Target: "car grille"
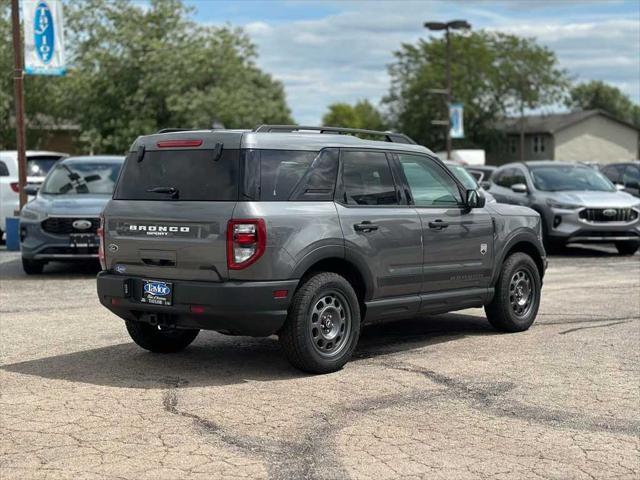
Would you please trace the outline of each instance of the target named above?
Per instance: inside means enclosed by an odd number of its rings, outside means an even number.
[[[100,222],[99,218],[83,217],[70,218],[68,217],[50,217],[45,220],[41,224],[44,231],[54,234],[86,233],[96,233]],[[74,228],[72,223],[77,220],[87,220],[91,222],[91,227],[83,230]]]
[[[628,222],[633,221],[638,218],[638,213],[636,210],[629,208],[611,208],[597,209],[590,208],[580,211],[579,217],[590,222]]]

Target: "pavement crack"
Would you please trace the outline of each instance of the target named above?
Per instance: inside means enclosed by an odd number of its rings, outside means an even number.
[[[515,385],[508,383],[489,384],[489,388],[468,383],[419,367],[402,362],[385,365],[389,368],[405,371],[422,375],[436,383],[444,386],[454,398],[467,400],[473,408],[486,411],[502,417],[508,417],[549,426],[556,428],[580,430],[592,432],[608,432],[636,436],[640,434],[640,422],[632,420],[606,418],[604,419],[594,418],[562,410],[546,408],[527,404],[517,400],[504,398],[503,394],[512,389]]]
[[[623,320],[600,325],[594,325],[590,326],[578,327],[559,332],[560,335],[563,335],[586,329],[603,328],[616,325],[627,323],[628,323],[634,320],[630,319],[628,320]]]

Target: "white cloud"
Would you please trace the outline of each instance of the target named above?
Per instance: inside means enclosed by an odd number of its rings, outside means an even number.
[[[262,21],[247,23],[245,29],[259,47],[259,65],[283,82],[296,122],[318,124],[329,103],[340,101],[352,102],[366,97],[377,103],[387,92],[390,85],[386,66],[393,61],[393,53],[404,42],[412,43],[428,34],[421,25],[426,19],[466,18],[477,28],[486,28],[535,38],[556,52],[561,63],[578,81],[598,79],[617,85],[636,100],[640,101],[640,21],[614,15],[597,19],[577,7],[571,22],[554,14],[554,2],[535,8],[535,14],[523,19],[508,8],[500,9],[488,2],[469,2],[458,4],[431,2],[391,2],[339,2],[342,12],[314,20],[282,21],[270,23]]]

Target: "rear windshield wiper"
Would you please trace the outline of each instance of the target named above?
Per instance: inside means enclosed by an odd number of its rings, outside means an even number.
[[[146,190],[147,192],[152,193],[167,194],[171,195],[171,198],[176,199],[180,198],[179,197],[179,191],[177,188],[173,187],[167,187],[160,186],[156,187],[153,187]]]

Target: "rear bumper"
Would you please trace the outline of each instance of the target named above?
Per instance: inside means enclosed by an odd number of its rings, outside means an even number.
[[[275,333],[281,328],[286,319],[288,306],[299,281],[293,280],[254,282],[226,282],[220,283],[164,279],[173,282],[173,306],[163,306],[144,304],[139,301],[142,291],[142,278],[114,274],[102,271],[97,277],[97,290],[100,302],[107,308],[123,319],[170,325],[179,328],[196,328],[238,335],[265,336]],[[275,299],[272,293],[277,290],[288,290],[288,297]],[[202,313],[194,313],[190,310],[192,306],[202,307]]]

